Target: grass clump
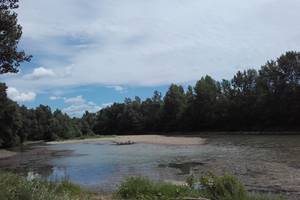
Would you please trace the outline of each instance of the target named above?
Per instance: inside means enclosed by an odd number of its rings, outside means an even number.
[[[19,176],[12,173],[0,172],[0,199],[3,200],[73,200],[90,199],[90,195],[86,192],[82,191],[80,187],[66,180],[59,182],[51,182],[43,180],[37,178],[37,179],[28,180],[24,177]]]
[[[186,185],[176,185],[168,183],[154,182],[146,178],[136,177],[129,178],[124,181],[120,186],[117,192],[117,196],[121,199],[140,200],[160,200],[179,199],[177,200],[188,198],[198,198],[202,197],[211,200],[284,200],[281,198],[249,193],[245,188],[243,184],[236,178],[232,176],[228,175],[222,176],[220,177],[211,174],[199,178],[193,177],[195,176],[188,177]]]
[[[0,172],[0,200],[85,200],[89,199],[94,200],[110,200],[114,199],[131,200],[177,200],[189,198],[206,198],[210,200],[284,200],[281,198],[249,193],[241,183],[235,177],[227,175],[219,177],[211,174],[198,178],[192,176],[187,179],[187,184],[183,185],[175,185],[170,183],[156,182],[150,180],[146,178],[136,177],[127,178],[119,187],[115,195],[103,196],[99,194],[93,194],[83,190],[77,185],[65,180],[54,182],[46,181],[33,176],[23,177],[10,173]]]
[[[242,183],[239,182],[235,177],[227,175],[219,177],[212,175],[214,174],[209,174],[209,175],[201,177],[200,180],[201,185],[203,188],[203,190],[208,198],[212,200],[246,200],[248,195],[246,190]]]
[[[199,179],[199,182],[201,186],[201,190],[204,192],[205,196],[211,200],[283,200],[283,198],[279,197],[274,197],[258,194],[249,193],[246,189],[244,185],[235,177],[230,175],[218,176],[216,176],[211,173],[207,174],[209,175],[203,176]],[[196,179],[195,178],[192,184],[193,185],[194,184]]]
[[[150,181],[149,179],[140,177],[132,177],[126,179],[119,187],[117,192],[117,196],[122,199],[139,200],[164,200],[177,198],[189,196],[190,197],[197,197],[201,195],[201,191],[194,190],[186,185],[179,186],[168,183],[156,182]]]

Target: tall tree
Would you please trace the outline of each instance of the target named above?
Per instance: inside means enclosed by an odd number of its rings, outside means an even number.
[[[195,89],[194,87],[195,95],[195,99],[194,108],[196,113],[195,117],[196,121],[195,127],[196,126],[198,130],[211,128],[213,125],[215,121],[216,117],[216,109],[217,100],[219,96],[220,89],[218,83],[213,79],[209,76],[205,76],[200,79],[196,84]]]
[[[249,69],[242,72],[238,71],[234,77],[231,82],[232,86],[231,97],[231,106],[229,111],[231,114],[231,121],[234,122],[239,121],[239,129],[245,129],[250,130],[255,127],[257,116],[257,81],[258,75],[257,71],[253,69]]]
[[[22,27],[18,24],[17,15],[14,9],[18,8],[18,0],[0,0],[0,74],[9,73],[9,72],[14,73],[18,72],[18,70],[20,63],[26,61],[30,61],[31,56],[26,55],[25,52],[18,49],[18,45],[22,34]]]
[[[22,123],[20,113],[18,107],[16,103],[7,98],[6,91],[7,88],[5,84],[1,83],[0,84],[0,147],[10,147],[18,144],[21,142],[19,136],[20,132],[18,131],[22,128]]]
[[[175,84],[172,84],[166,94],[164,98],[162,121],[165,122],[165,130],[169,131],[173,131],[178,129],[179,127],[179,123],[186,107],[186,100],[184,90],[182,86],[179,86]]]

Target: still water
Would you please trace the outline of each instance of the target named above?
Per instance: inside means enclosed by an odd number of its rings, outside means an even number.
[[[131,176],[146,176],[156,180],[172,180],[183,181],[190,174],[201,174],[210,171],[220,175],[226,173],[236,175],[240,180],[244,182],[249,190],[264,192],[279,193],[290,196],[291,198],[296,199],[300,197],[300,136],[248,136],[215,136],[207,137],[207,142],[203,145],[166,145],[140,144],[118,146],[110,142],[104,142],[72,144],[60,144],[43,146],[34,146],[13,158],[0,160],[0,168],[14,171],[26,174],[29,171],[33,171],[48,179],[54,180],[66,177],[72,181],[93,190],[110,192],[115,189],[120,182],[126,177]]]

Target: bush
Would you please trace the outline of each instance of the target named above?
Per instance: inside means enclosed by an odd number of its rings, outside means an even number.
[[[66,180],[59,182],[50,182],[39,179],[26,180],[26,178],[10,173],[0,172],[0,199],[3,200],[70,200],[89,199],[89,195],[83,192],[80,187]]]
[[[247,194],[246,190],[242,184],[235,177],[227,175],[219,177],[212,175],[214,174],[209,174],[208,176],[204,176],[200,178],[200,182],[204,189],[208,197],[212,200],[240,200],[247,199]]]
[[[199,197],[201,192],[202,191],[198,191],[194,190],[187,186],[179,186],[168,183],[159,183],[151,181],[150,180],[146,178],[136,177],[130,177],[132,178],[127,178],[120,186],[117,192],[118,196],[123,199],[138,200],[164,200],[177,198],[184,197]]]
[[[129,178],[124,181],[120,186],[117,193],[118,197],[122,199],[139,200],[157,200],[180,199],[184,199],[184,197],[192,197],[196,198],[203,197],[212,200],[282,200],[282,198],[278,198],[274,197],[248,193],[243,185],[235,177],[228,175],[223,176],[219,177],[210,174],[197,179],[194,175],[187,178],[187,185],[178,186],[169,183],[153,182],[146,178],[136,177]]]

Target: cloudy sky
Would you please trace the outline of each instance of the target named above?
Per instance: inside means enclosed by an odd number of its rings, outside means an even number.
[[[34,56],[30,64],[22,64],[20,73],[16,75],[4,75],[0,77],[1,81],[5,81],[9,87],[8,94],[11,98],[30,107],[34,107],[40,104],[49,104],[53,109],[58,108],[74,116],[79,116],[84,110],[95,111],[115,101],[121,101],[126,97],[132,97],[138,95],[144,98],[151,95],[155,89],[165,92],[169,83],[192,84],[202,76],[208,74],[219,80],[223,78],[231,78],[237,70],[249,68],[257,68],[268,60],[274,59],[286,51],[291,50],[299,51],[300,45],[300,0],[253,0],[249,1],[233,0],[99,0],[92,1],[76,0],[53,0],[49,1],[29,0],[22,0],[18,10],[20,23],[23,27],[23,38],[21,42],[21,48]]]

